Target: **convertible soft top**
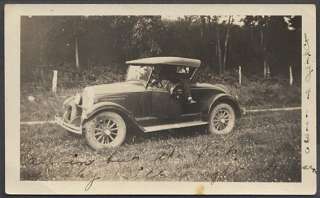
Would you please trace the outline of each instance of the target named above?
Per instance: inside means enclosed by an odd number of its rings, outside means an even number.
[[[126,64],[131,65],[167,65],[182,66],[195,67],[199,67],[201,63],[201,61],[196,59],[185,58],[179,57],[152,57],[148,58],[144,58],[135,60],[127,61],[126,60]]]

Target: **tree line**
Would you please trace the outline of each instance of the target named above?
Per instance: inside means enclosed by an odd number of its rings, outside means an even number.
[[[93,67],[110,67],[114,66],[123,67],[126,60],[154,56],[179,56],[200,59],[203,67],[208,68],[217,73],[222,74],[227,71],[235,70],[240,64],[246,73],[270,75],[288,75],[288,65],[292,65],[294,76],[299,77],[301,73],[301,16],[246,16],[240,17],[241,24],[235,22],[240,16],[195,16],[184,16],[173,19],[168,19],[161,16],[29,16],[21,17],[21,68],[23,73],[27,74],[33,71],[33,67],[43,66],[54,67],[64,67],[73,70],[89,69]]]

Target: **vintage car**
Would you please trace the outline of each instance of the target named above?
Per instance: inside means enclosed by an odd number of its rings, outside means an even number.
[[[65,100],[63,105],[65,112],[63,116],[56,116],[56,122],[68,131],[79,134],[83,134],[91,147],[96,150],[118,146],[122,144],[127,136],[131,131],[136,130],[146,133],[164,130],[207,125],[209,133],[220,134],[226,134],[231,132],[235,125],[236,118],[241,115],[239,104],[235,96],[233,96],[225,89],[221,86],[217,86],[205,83],[189,83],[189,88],[181,85],[180,81],[183,79],[188,82],[192,82],[194,75],[201,64],[200,60],[177,57],[152,57],[125,62],[128,66],[127,74],[125,82],[98,85],[86,87],[83,91]],[[188,88],[194,102],[190,102],[185,99],[185,93]]]

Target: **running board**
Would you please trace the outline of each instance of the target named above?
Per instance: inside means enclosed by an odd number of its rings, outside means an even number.
[[[145,127],[143,128],[145,133],[164,130],[170,129],[174,129],[188,127],[204,125],[208,124],[208,122],[199,120],[200,121],[183,122],[179,123],[167,124],[151,126]]]

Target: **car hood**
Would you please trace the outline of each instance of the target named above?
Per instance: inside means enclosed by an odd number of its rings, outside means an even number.
[[[144,86],[143,82],[139,81],[125,81],[127,82],[123,82],[115,83],[105,84],[90,86],[86,87],[86,89],[91,89],[95,97],[97,97],[107,95],[111,95],[124,93],[137,92],[141,92],[145,90],[145,86]]]

